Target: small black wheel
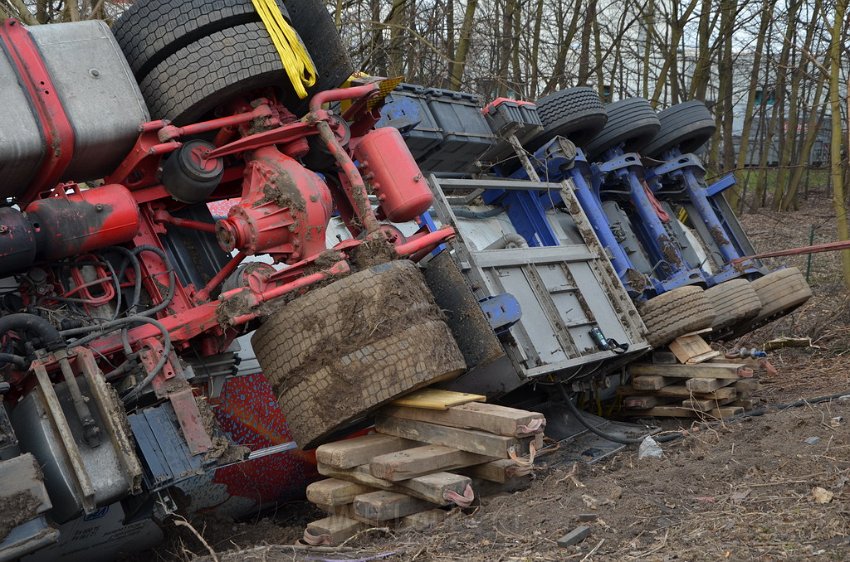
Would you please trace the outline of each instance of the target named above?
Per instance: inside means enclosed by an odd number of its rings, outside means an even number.
[[[638,307],[641,317],[647,329],[647,342],[654,348],[664,345],[685,334],[711,327],[714,321],[715,314],[712,305],[706,297],[702,288],[697,286],[687,286],[677,288],[646,301]]]
[[[608,121],[604,129],[583,147],[589,160],[596,160],[606,151],[624,143],[625,152],[633,152],[641,150],[658,132],[660,128],[660,123],[657,115],[647,100],[635,97],[622,100],[605,106],[608,116]]]
[[[692,100],[669,107],[658,114],[661,127],[657,135],[643,148],[642,153],[649,157],[658,158],[671,149],[677,147],[683,153],[689,153],[697,150],[710,140],[716,129],[716,124],[711,113],[702,101]]]
[[[302,449],[314,448],[332,434],[365,417],[377,407],[411,391],[433,383],[452,379],[466,369],[464,359],[421,274],[413,263],[405,260],[378,265],[312,291],[287,304],[268,317],[252,338],[255,353],[277,395],[292,435]]]
[[[536,102],[539,116],[544,126],[544,130],[527,144],[527,148],[532,151],[538,148],[556,136],[560,136],[570,139],[576,146],[581,146],[599,133],[604,127],[608,119],[605,107],[596,91],[589,87],[575,87],[565,89],[543,97]]]

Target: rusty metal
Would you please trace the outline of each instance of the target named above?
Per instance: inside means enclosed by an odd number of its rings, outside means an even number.
[[[832,251],[846,250],[850,249],[850,241],[839,241],[795,248],[762,253],[743,257],[732,260],[731,264],[742,264],[751,260],[767,258],[810,254],[827,252]]]

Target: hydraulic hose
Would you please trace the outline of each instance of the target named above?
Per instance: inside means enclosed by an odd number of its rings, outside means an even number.
[[[648,435],[638,438],[626,438],[604,432],[593,425],[584,418],[584,416],[575,404],[571,400],[564,385],[559,383],[558,385],[567,407],[579,423],[598,436],[616,443],[628,445],[641,443]]]
[[[11,363],[16,367],[22,370],[29,368],[30,362],[25,357],[9,353],[0,353],[0,364]]]
[[[37,336],[48,350],[53,351],[66,347],[66,343],[59,331],[47,320],[34,314],[24,313],[13,313],[0,318],[0,335],[4,334],[11,330]]]

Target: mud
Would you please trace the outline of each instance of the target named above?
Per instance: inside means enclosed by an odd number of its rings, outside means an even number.
[[[250,452],[248,447],[234,444],[222,435],[214,416],[214,414],[206,399],[196,399],[196,401],[204,428],[212,441],[212,447],[205,455],[205,461],[215,460],[219,466],[236,462],[246,459]]]
[[[0,540],[4,539],[17,526],[37,516],[39,507],[41,506],[41,501],[28,491],[21,491],[5,499],[0,506]]]
[[[363,270],[378,265],[392,261],[398,257],[393,245],[383,238],[369,239],[365,240],[362,244],[351,251],[351,259],[352,263],[357,270]]]

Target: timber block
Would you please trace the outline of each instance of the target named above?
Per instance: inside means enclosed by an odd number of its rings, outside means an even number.
[[[394,400],[391,404],[397,406],[402,406],[420,409],[437,410],[445,410],[451,407],[473,402],[482,402],[486,401],[486,396],[482,395],[451,391],[432,388],[425,388]]]
[[[376,434],[372,434],[320,445],[316,451],[317,462],[333,467],[345,469],[367,464],[373,457],[417,446],[422,444],[392,436]]]
[[[400,521],[398,527],[402,529],[408,529],[423,530],[443,522],[448,515],[448,511],[441,509],[431,509],[403,517]]]
[[[734,381],[730,379],[719,379],[697,378],[686,380],[686,388],[694,392],[706,393],[715,391],[721,388],[732,384]]]
[[[426,501],[403,494],[389,491],[377,491],[357,496],[353,503],[355,515],[369,522],[376,522],[393,521],[412,514],[433,509],[434,505]]]
[[[376,432],[437,445],[442,445],[477,454],[497,458],[509,458],[512,451],[520,457],[529,454],[529,446],[533,443],[537,449],[542,448],[543,444],[542,432],[532,437],[520,438],[495,435],[479,431],[442,426],[430,423],[385,416],[379,416],[375,424]]]
[[[521,475],[523,471],[521,466],[511,459],[501,459],[486,463],[468,467],[461,470],[460,473],[475,479],[485,480],[496,483],[504,483],[511,479]]]
[[[348,504],[352,502],[356,496],[362,494],[374,491],[374,489],[364,485],[337,479],[330,478],[309,484],[306,490],[307,499],[312,503],[333,506]]]
[[[306,532],[314,536],[326,536],[330,546],[336,546],[355,535],[359,531],[365,528],[364,524],[358,521],[342,516],[330,516],[328,517],[308,524]]]
[[[522,437],[531,435],[540,431],[545,427],[545,418],[543,414],[485,403],[468,403],[443,410],[427,410],[415,408],[388,406],[382,409],[381,413],[386,416],[430,423],[451,427],[481,431],[498,435],[513,437]]]
[[[446,472],[438,472],[413,478],[405,481],[393,482],[377,478],[371,475],[368,464],[350,469],[339,469],[319,463],[317,466],[319,473],[325,476],[358,483],[382,490],[391,491],[410,495],[437,505],[447,505],[451,502],[445,499],[446,492],[452,491],[462,496],[471,481],[469,477]]]
[[[681,364],[695,364],[702,363],[720,356],[720,352],[713,350],[700,335],[682,335],[669,344],[670,350]]]
[[[435,472],[445,471],[488,462],[496,459],[490,457],[471,453],[440,445],[426,445],[374,457],[370,463],[370,473],[375,477],[390,481],[398,481],[405,480]]]

